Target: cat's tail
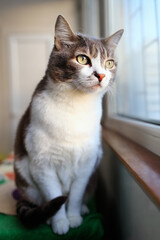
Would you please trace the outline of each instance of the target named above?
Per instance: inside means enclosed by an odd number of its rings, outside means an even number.
[[[56,213],[65,202],[67,198],[68,197],[62,196],[60,196],[40,206],[38,206],[32,203],[25,200],[19,200],[17,203],[17,213],[18,217],[20,220],[24,225],[25,226],[29,228],[33,228],[37,226],[42,223],[44,223],[51,217],[56,214]]]

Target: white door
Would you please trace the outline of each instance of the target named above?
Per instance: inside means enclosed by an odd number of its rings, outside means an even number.
[[[20,117],[23,113],[29,102],[32,94],[37,83],[41,80],[44,75],[47,64],[50,51],[53,44],[54,25],[57,17],[60,13],[67,18],[73,29],[76,29],[76,25],[77,13],[76,15],[74,0],[63,0],[59,1],[49,0],[38,0],[26,1],[28,0],[14,1],[8,0],[2,1],[0,0],[0,153],[4,153],[8,154],[8,152],[13,150],[14,139],[16,126]]]
[[[37,84],[44,76],[52,46],[53,44],[53,36],[45,35],[34,35],[29,34],[25,35],[18,35],[10,36],[9,41],[10,68],[9,70],[10,74],[10,88],[11,100],[10,104],[11,118],[11,131],[12,129],[11,137],[13,142],[18,122],[28,105],[31,99],[32,94]]]

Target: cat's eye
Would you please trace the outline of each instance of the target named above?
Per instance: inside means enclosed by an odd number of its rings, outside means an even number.
[[[87,56],[83,55],[78,55],[76,58],[77,62],[83,65],[85,65],[90,64],[90,60]]]
[[[109,69],[113,68],[115,64],[114,60],[107,60],[105,63],[105,67]]]

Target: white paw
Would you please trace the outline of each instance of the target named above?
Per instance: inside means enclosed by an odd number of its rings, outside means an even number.
[[[81,214],[84,215],[89,213],[89,209],[88,209],[87,205],[83,204],[81,210]]]
[[[83,220],[83,218],[79,215],[75,216],[68,216],[69,221],[70,225],[71,228],[75,228],[81,225],[81,224]]]
[[[53,219],[52,224],[52,228],[53,232],[57,234],[62,235],[67,233],[69,229],[69,222],[67,218],[61,218],[61,219],[54,221]]]

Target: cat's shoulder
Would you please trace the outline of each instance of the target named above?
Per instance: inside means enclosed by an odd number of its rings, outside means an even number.
[[[48,79],[45,75],[42,80],[37,84],[37,87],[36,87],[32,97],[33,98],[40,94],[47,89],[48,81]]]

